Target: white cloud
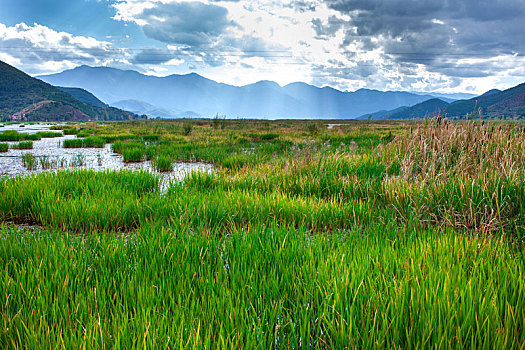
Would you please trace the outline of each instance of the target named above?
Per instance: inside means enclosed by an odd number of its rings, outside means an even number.
[[[80,64],[101,65],[107,65],[121,60],[125,54],[123,50],[113,47],[111,43],[84,36],[75,36],[69,33],[56,31],[47,27],[37,24],[29,25],[21,23],[10,27],[0,24],[0,59],[25,71],[33,74],[50,73],[72,68]]]
[[[195,72],[220,82],[241,85],[261,80],[273,80],[282,85],[296,81],[300,81],[347,90],[362,88],[451,92],[456,91],[483,92],[493,87],[506,88],[521,82],[525,77],[525,57],[516,53],[525,48],[523,38],[516,38],[518,20],[510,9],[518,6],[519,0],[511,0],[500,12],[486,1],[482,3],[505,21],[501,26],[487,13],[473,11],[474,7],[460,8],[455,12],[443,11],[441,2],[424,1],[426,5],[408,6],[414,1],[394,0],[390,3],[374,0],[341,1],[337,0],[245,0],[233,1],[191,0],[123,0],[113,4],[116,13],[113,19],[134,26],[139,26],[152,43],[151,47],[135,47],[120,49],[105,41],[56,31],[38,24],[7,27],[0,25],[0,58],[35,73],[66,69],[79,64],[122,66],[156,75]],[[484,35],[484,26],[508,31],[508,36],[500,40],[502,33],[496,32]],[[2,48],[8,42],[23,46],[25,51],[19,52]],[[509,50],[515,40],[517,49]],[[465,28],[472,28],[471,32],[465,33]]]

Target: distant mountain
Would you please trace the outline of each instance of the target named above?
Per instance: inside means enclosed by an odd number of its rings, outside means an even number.
[[[72,95],[42,81],[31,77],[23,72],[5,63],[0,60],[0,119],[5,120],[46,121],[76,121],[99,120],[125,120],[135,118],[134,114],[110,107],[97,107],[76,99]]]
[[[171,111],[177,116],[190,115],[213,117],[218,114],[233,118],[240,117],[267,118],[271,119],[284,118],[352,118],[379,110],[389,110],[404,106],[411,106],[435,97],[430,95],[423,95],[404,92],[384,92],[375,90],[361,89],[354,92],[341,91],[328,87],[321,88],[303,83],[293,83],[282,87],[272,81],[262,81],[241,87],[218,83],[194,73],[183,75],[172,75],[165,77],[157,77],[144,75],[134,71],[102,67],[81,66],[61,73],[38,77],[51,84],[63,86],[80,87],[92,92],[106,103],[124,108],[121,102],[132,100],[144,102],[152,106],[152,110]]]
[[[111,105],[114,107],[129,111],[141,115],[145,115],[151,118],[159,117],[162,118],[173,118],[177,117],[177,113],[172,111],[154,106],[146,102],[137,100],[123,100],[121,101],[113,102]]]
[[[472,115],[481,112],[481,116],[490,118],[511,117],[525,118],[525,82],[515,87],[503,91],[495,89],[489,91],[480,96],[465,100],[461,100],[449,103],[439,99],[432,99],[409,107],[399,108],[388,111],[381,111],[371,114],[373,119],[396,119],[419,118],[434,115],[439,112],[450,118],[463,118],[468,114]],[[366,119],[369,115],[363,115],[359,119]]]
[[[98,99],[98,98],[89,92],[81,88],[65,87],[56,86],[56,88],[65,92],[69,94],[79,101],[89,104],[96,107],[100,107],[102,108],[107,107],[109,106]]]
[[[476,97],[478,96],[474,94],[464,93],[440,93],[436,92],[428,93],[415,92],[413,93],[424,95],[431,95],[444,101],[450,103],[456,101],[456,100],[469,99]]]

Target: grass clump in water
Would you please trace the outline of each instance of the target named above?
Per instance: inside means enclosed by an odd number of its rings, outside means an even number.
[[[63,142],[63,147],[66,148],[104,148],[106,141],[102,138],[94,136],[93,136],[91,137],[81,138],[65,140]]]
[[[15,144],[11,147],[14,149],[18,149],[22,150],[27,149],[33,149],[33,142],[31,141],[22,141],[17,144]]]
[[[35,134],[20,133],[16,131],[12,130],[7,130],[1,133],[0,134],[0,141],[19,141],[30,140],[34,141],[39,140],[39,137]]]
[[[37,166],[37,157],[35,156],[31,153],[26,153],[22,155],[22,163],[24,167],[28,170],[36,170]]]
[[[168,155],[160,155],[158,156],[152,160],[152,165],[154,169],[160,172],[168,172],[173,170],[173,158]]]

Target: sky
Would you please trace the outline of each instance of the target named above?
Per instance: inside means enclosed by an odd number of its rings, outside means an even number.
[[[195,72],[208,78],[228,84],[243,85],[269,79],[283,85],[297,81],[351,91],[361,88],[429,92],[449,92],[482,93],[493,88],[506,89],[525,81],[525,38],[523,21],[525,17],[525,0],[244,0],[11,0],[0,0],[0,59],[32,75],[55,73],[82,65],[115,67],[158,76]]]

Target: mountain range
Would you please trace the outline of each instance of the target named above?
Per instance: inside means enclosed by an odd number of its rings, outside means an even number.
[[[141,74],[135,71],[103,67],[80,66],[60,73],[37,77],[51,84],[69,87],[79,87],[89,91],[110,105],[153,117],[212,117],[218,114],[231,118],[265,118],[269,119],[288,118],[306,119],[311,118],[354,118],[366,113],[372,113],[379,110],[389,110],[403,106],[411,106],[436,97],[427,94],[391,91],[382,91],[363,89],[351,92],[338,90],[330,87],[319,88],[305,83],[293,83],[282,87],[271,81],[263,81],[243,86],[234,86],[216,82],[194,73],[183,75],[172,75],[164,77],[158,77]],[[455,100],[440,96],[450,103]]]
[[[503,91],[496,89],[492,89],[481,95],[470,99],[454,101],[450,103],[436,98],[425,101],[412,106],[406,106],[387,111],[384,110],[367,115],[363,115],[359,119],[373,118],[374,119],[406,119],[421,118],[427,116],[434,116],[438,114],[445,115],[449,118],[456,119],[463,118],[467,115],[486,118],[525,118],[525,82],[514,87]]]
[[[95,105],[96,98],[88,92],[77,89],[60,89],[33,77],[5,63],[0,60],[0,120],[44,121],[76,121],[99,120],[127,120],[137,118],[135,114],[104,105],[100,106]],[[90,100],[90,102],[84,102],[74,97],[76,95]]]

